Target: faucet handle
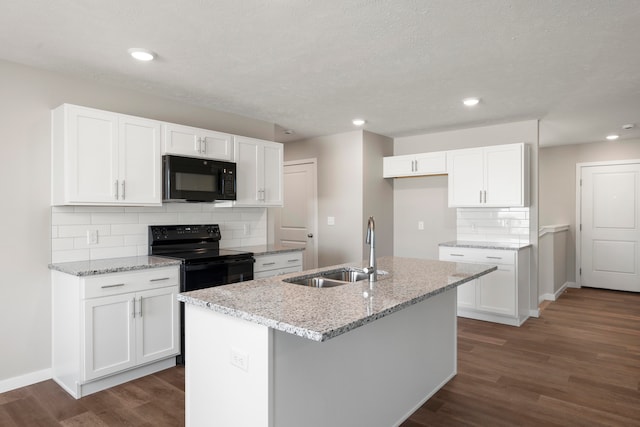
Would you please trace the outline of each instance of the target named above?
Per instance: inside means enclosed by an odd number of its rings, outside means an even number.
[[[367,267],[365,267],[361,270],[366,274],[371,274],[375,272],[375,267],[371,266]]]

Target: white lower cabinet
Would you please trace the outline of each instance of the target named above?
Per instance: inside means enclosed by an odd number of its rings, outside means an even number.
[[[530,249],[508,250],[444,247],[440,246],[439,251],[439,260],[475,264],[497,265],[497,270],[458,287],[458,316],[512,325],[519,326],[529,317],[529,283]]]
[[[254,279],[258,279],[302,271],[302,251],[295,251],[293,252],[289,252],[274,254],[255,256],[254,273]]]
[[[180,350],[179,317],[179,304],[176,298],[179,291],[179,266],[150,269],[140,271],[80,277],[56,271],[52,271],[53,299],[53,348],[52,367],[54,380],[73,396],[77,398],[148,374],[175,365],[175,357]]]

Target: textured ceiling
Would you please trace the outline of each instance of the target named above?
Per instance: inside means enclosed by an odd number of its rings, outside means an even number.
[[[622,131],[622,124],[640,122],[640,0],[437,0],[433,1],[331,0],[109,0],[0,0],[0,58],[155,94],[180,101],[268,121],[295,130],[294,136],[275,135],[282,141],[354,130],[350,120],[358,115],[367,119],[366,130],[393,137],[530,119],[541,119],[541,145],[602,141],[611,132],[621,133],[621,140],[640,138],[640,129]],[[159,53],[154,63],[136,63],[125,54],[129,47],[144,47]],[[461,106],[462,97],[479,96],[483,102],[473,110]]]

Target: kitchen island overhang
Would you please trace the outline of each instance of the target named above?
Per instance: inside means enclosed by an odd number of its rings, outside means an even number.
[[[456,374],[456,286],[493,271],[497,267],[394,257],[378,258],[378,268],[390,273],[376,283],[356,282],[333,288],[312,288],[284,282],[283,279],[301,274],[292,274],[181,294],[178,298],[186,303],[186,425],[308,426],[343,425],[391,426],[399,424]],[[342,266],[334,266],[301,273],[309,274]],[[352,263],[343,266],[363,267]]]

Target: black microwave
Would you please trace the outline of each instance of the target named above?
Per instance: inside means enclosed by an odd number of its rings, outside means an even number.
[[[199,158],[170,155],[163,155],[163,201],[170,202],[212,202],[218,200],[236,200],[236,163]]]

